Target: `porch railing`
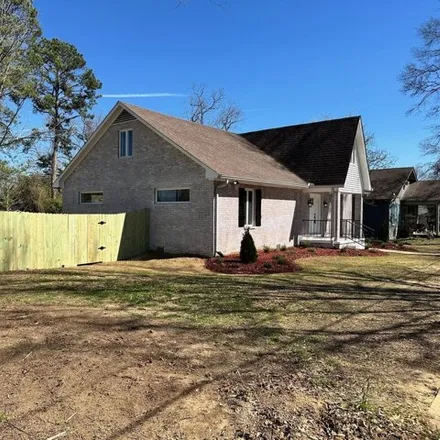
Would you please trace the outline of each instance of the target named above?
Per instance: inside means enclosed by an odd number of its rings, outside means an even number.
[[[331,237],[331,225],[329,220],[310,220],[304,219],[302,229],[302,235],[308,236],[319,237]]]
[[[365,225],[359,221],[354,221],[350,219],[343,219],[341,222],[341,237],[355,239],[362,239],[366,237],[373,237],[375,230]]]
[[[340,233],[341,237],[346,238],[363,238],[363,230],[362,230],[360,222],[358,222],[348,219],[342,219],[341,222],[341,229]]]
[[[350,219],[342,219],[341,224],[340,237],[347,239],[362,239],[373,236],[374,230],[365,225],[359,221],[354,221]],[[312,220],[304,219],[302,222],[302,235],[313,237],[321,237],[330,238],[332,235],[331,224],[331,220]]]

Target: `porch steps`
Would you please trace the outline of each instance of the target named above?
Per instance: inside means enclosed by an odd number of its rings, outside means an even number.
[[[320,237],[313,236],[315,237],[300,236],[298,240],[299,245],[306,243],[311,246],[318,247],[333,248],[342,249],[340,248],[356,249],[360,250],[365,249],[365,239],[340,239],[339,241],[335,241],[330,238]]]

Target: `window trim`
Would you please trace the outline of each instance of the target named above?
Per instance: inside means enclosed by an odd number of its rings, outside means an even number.
[[[155,191],[155,204],[161,204],[159,205],[166,204],[190,204],[191,202],[191,189],[188,187],[174,187],[172,188],[156,188]],[[189,200],[187,201],[159,201],[158,199],[158,195],[159,191],[177,191],[179,190],[188,190],[189,192]]]
[[[356,148],[354,147],[352,151],[351,159],[351,163],[356,164],[357,161],[356,158],[357,160],[356,155]]]
[[[102,205],[104,202],[104,192],[102,191],[80,191],[78,196],[79,200],[79,204],[84,205]],[[102,196],[103,200],[98,202],[83,202],[82,199],[82,195],[84,194],[102,194]]]
[[[131,158],[134,156],[133,151],[134,153],[133,142],[133,129],[129,128],[125,129],[123,129],[118,131],[118,157],[121,158]],[[131,155],[128,155],[128,143],[127,141],[128,137],[127,133],[131,131],[132,146],[131,151]],[[121,135],[122,133],[126,133],[125,138],[125,153],[123,156],[121,153],[121,146],[122,148],[121,139]]]
[[[244,187],[246,196],[245,205],[245,223],[244,227],[247,228],[252,227],[250,228],[256,227],[256,210],[255,189],[251,188],[245,188]],[[249,199],[248,194],[252,192],[252,223],[248,223],[249,203]]]

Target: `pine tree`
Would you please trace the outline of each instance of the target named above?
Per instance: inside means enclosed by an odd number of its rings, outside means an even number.
[[[34,137],[34,133],[23,129],[18,122],[20,114],[26,101],[35,92],[35,85],[33,81],[34,65],[31,55],[31,48],[35,46],[40,35],[40,29],[36,10],[33,6],[32,0],[0,0],[0,150],[10,149],[20,145],[28,145]]]
[[[59,155],[70,158],[77,145],[75,141],[78,135],[78,124],[75,123],[78,118],[84,119],[92,117],[90,111],[95,104],[98,97],[97,91],[103,86],[95,76],[92,70],[86,66],[86,62],[75,46],[57,39],[43,39],[36,50],[35,55],[38,63],[36,95],[33,99],[34,110],[47,118],[46,132],[50,145],[46,155],[41,156],[39,162],[47,167],[48,173],[51,177],[52,185],[57,177],[59,165]]]

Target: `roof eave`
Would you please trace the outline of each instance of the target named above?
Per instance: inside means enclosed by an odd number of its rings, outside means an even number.
[[[219,175],[219,179],[224,180],[231,180],[236,181],[243,184],[256,185],[261,185],[274,187],[278,187],[298,189],[304,189],[310,187],[306,182],[302,183],[297,183],[282,181],[276,181],[261,179],[256,179],[244,177],[223,175]]]

